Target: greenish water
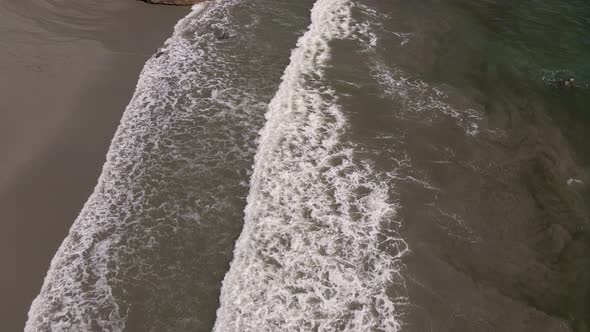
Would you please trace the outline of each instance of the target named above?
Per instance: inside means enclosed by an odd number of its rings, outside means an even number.
[[[557,127],[567,144],[556,143],[552,149],[557,150],[548,163],[538,163],[522,173],[522,177],[529,179],[540,212],[539,223],[550,225],[560,224],[569,230],[574,240],[550,265],[559,275],[547,289],[538,292],[527,290],[528,285],[523,285],[519,296],[538,309],[568,320],[576,331],[588,331],[590,319],[590,238],[588,234],[590,209],[590,195],[587,188],[572,190],[553,177],[555,170],[561,167],[560,152],[573,148],[572,158],[586,175],[590,165],[590,90],[586,85],[590,80],[590,2],[546,0],[528,1],[459,1],[439,3],[438,15],[447,18],[439,25],[446,27],[435,33],[435,62],[422,73],[428,80],[452,85],[470,91],[475,88],[475,98],[483,105],[492,125],[509,130],[516,137],[532,127],[542,128]],[[573,76],[578,83],[574,89],[559,87],[556,81]]]
[[[400,158],[409,157],[412,176],[433,188],[416,188],[416,182],[397,185],[405,228],[404,236],[413,252],[407,259],[410,301],[420,310],[410,309],[411,331],[555,331],[558,327],[542,323],[540,316],[533,318],[530,308],[566,323],[575,331],[587,331],[590,320],[590,194],[588,186],[590,170],[590,88],[586,87],[590,80],[590,3],[582,1],[488,1],[449,0],[445,1],[375,1],[384,15],[377,52],[387,68],[398,68],[408,80],[393,76],[399,84],[393,88],[395,105],[383,99],[380,113],[371,113],[373,128],[402,134],[403,142],[394,149]],[[466,123],[464,110],[471,108],[483,113],[480,133],[470,138],[460,130]],[[436,103],[440,97],[412,79],[444,92],[445,103],[459,112],[454,121],[446,122],[436,115],[449,110]],[[560,87],[560,81],[572,77],[577,81],[574,88]],[[415,106],[420,114],[408,116],[408,110]],[[404,97],[422,100],[416,104],[405,102]],[[404,88],[405,82],[414,82],[413,88]]]
[[[548,87],[547,81],[572,76],[582,85],[590,81],[590,4],[586,1],[566,1],[546,0],[542,1],[448,1],[448,13],[452,27],[439,36],[439,47],[437,51],[437,62],[427,74],[434,80],[450,82],[455,85],[475,87],[491,100],[507,96],[539,98],[548,114],[556,121],[579,153],[578,157],[586,164],[590,162],[587,145],[590,137],[590,89],[584,88],[565,91]],[[534,110],[530,109],[531,114],[520,114],[525,122],[534,121]]]

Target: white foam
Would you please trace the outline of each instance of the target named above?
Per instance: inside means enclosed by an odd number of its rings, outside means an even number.
[[[144,157],[140,151],[151,140],[157,139],[158,135],[149,127],[150,106],[162,104],[158,100],[158,95],[165,95],[169,93],[170,87],[161,80],[160,65],[158,59],[152,58],[146,64],[139,79],[134,96],[123,116],[108,153],[106,162],[95,189],[77,218],[52,261],[40,293],[31,305],[25,330],[30,331],[50,330],[54,331],[89,330],[100,329],[114,331],[123,331],[126,323],[126,312],[122,311],[113,294],[112,285],[117,283],[108,280],[110,275],[119,273],[118,252],[112,248],[120,244],[125,232],[121,229],[136,224],[141,224],[140,220],[128,221],[119,214],[109,214],[108,209],[115,208],[125,210],[139,205],[145,194],[141,189],[135,193],[127,193],[121,190],[121,184],[126,184],[133,188],[133,181],[122,171],[128,166],[129,175],[143,173],[137,160]],[[199,14],[205,9],[207,4],[203,3],[177,24],[172,37],[167,41],[168,51],[176,51],[175,46],[184,42],[178,36],[181,32],[180,27]],[[126,199],[120,195],[135,195]],[[107,238],[99,239],[100,234],[105,234]]]
[[[111,145],[98,183],[53,259],[40,293],[31,305],[25,331],[120,331],[125,329],[131,305],[128,301],[135,289],[140,289],[156,304],[142,308],[144,316],[156,311],[160,306],[181,315],[188,312],[181,320],[199,327],[193,307],[217,294],[216,285],[192,285],[196,267],[185,268],[201,257],[219,257],[221,274],[225,267],[224,258],[230,251],[232,235],[227,236],[225,228],[233,227],[237,230],[241,205],[234,196],[245,191],[242,182],[247,179],[246,169],[251,165],[256,146],[254,141],[256,130],[262,126],[262,116],[268,97],[262,96],[256,83],[242,84],[251,76],[268,77],[258,73],[254,66],[245,78],[236,69],[240,64],[232,60],[232,55],[219,52],[219,43],[213,32],[215,27],[232,33],[235,28],[225,10],[241,2],[237,0],[226,0],[196,5],[191,13],[177,24],[173,35],[161,50],[147,62],[141,74],[132,100],[126,109]],[[204,249],[193,243],[200,230],[212,242]],[[183,287],[193,287],[192,291],[202,293],[202,299],[182,297]],[[210,265],[202,279],[215,281],[206,275],[212,271]],[[155,322],[161,323],[165,318],[149,317]],[[231,224],[216,226],[220,219]],[[248,30],[244,29],[244,38],[248,37]],[[179,283],[171,287],[171,280]],[[269,67],[269,62],[258,65]]]
[[[385,97],[392,99],[399,103],[402,107],[398,116],[403,117],[422,116],[425,121],[431,121],[444,117],[454,119],[467,135],[474,136],[479,133],[482,117],[481,112],[469,107],[459,109],[447,101],[448,95],[439,88],[434,87],[419,79],[412,77],[399,68],[390,68],[380,56],[378,45],[379,41],[378,34],[392,34],[399,38],[401,47],[405,46],[410,40],[412,33],[391,31],[386,28],[384,22],[391,18],[387,15],[376,10],[367,5],[361,4],[356,4],[363,21],[357,24],[355,37],[362,42],[366,53],[371,76],[380,86]]]
[[[557,85],[559,81],[568,78],[576,76],[573,70],[567,69],[559,69],[555,70],[540,70],[541,79],[544,83],[544,84],[549,86],[553,86]]]
[[[391,98],[399,102],[402,107],[399,117],[425,116],[428,121],[432,121],[440,117],[444,117],[454,119],[467,135],[475,136],[479,133],[481,121],[483,120],[482,113],[473,108],[458,109],[446,101],[448,95],[440,89],[431,86],[425,82],[417,78],[411,78],[400,69],[391,69],[377,58],[373,58],[371,65],[371,75],[381,86],[386,97]]]
[[[173,35],[176,35],[187,29],[187,27],[191,24],[192,20],[203,13],[207,9],[210,4],[210,1],[203,1],[192,6],[191,11],[186,17],[178,22],[175,26]]]
[[[568,186],[569,185],[574,185],[583,184],[583,181],[579,179],[575,178],[568,178],[566,182]]]
[[[463,218],[463,217],[455,213],[450,213],[437,208],[439,215],[437,219],[437,223],[448,235],[457,239],[458,240],[474,244],[482,242],[482,237],[474,231],[475,230],[468,225]]]
[[[312,23],[293,52],[277,94],[270,104],[265,127],[262,131],[245,214],[245,225],[234,252],[234,259],[224,280],[215,331],[293,331],[310,330],[329,331],[336,330],[367,331],[375,329],[397,331],[400,327],[398,304],[406,299],[397,292],[404,285],[400,273],[400,258],[407,250],[405,243],[397,234],[399,226],[395,203],[391,200],[387,183],[378,181],[371,166],[354,158],[354,148],[341,140],[348,123],[338,104],[338,99],[323,78],[330,59],[330,44],[333,40],[353,38],[354,24],[351,15],[352,2],[347,0],[318,0],[312,11]]]

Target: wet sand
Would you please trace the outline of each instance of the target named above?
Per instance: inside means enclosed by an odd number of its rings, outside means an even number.
[[[95,2],[83,0],[72,3],[61,0],[44,1],[30,0],[0,0],[0,146],[0,250],[2,269],[0,276],[0,319],[3,331],[17,331],[23,328],[29,305],[40,289],[51,259],[96,183],[111,139],[126,105],[130,99],[143,64],[169,36],[175,23],[188,12],[188,8],[154,6],[131,0],[114,0]]]

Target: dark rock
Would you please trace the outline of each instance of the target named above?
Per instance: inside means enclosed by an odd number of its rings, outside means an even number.
[[[143,0],[144,2],[152,4],[156,4],[175,5],[193,5],[197,3],[203,2],[205,0]]]

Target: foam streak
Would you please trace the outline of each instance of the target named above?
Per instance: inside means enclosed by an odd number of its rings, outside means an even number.
[[[266,126],[262,131],[245,214],[245,225],[234,252],[234,259],[224,280],[215,331],[256,331],[343,330],[366,331],[377,329],[396,331],[400,328],[399,313],[395,306],[406,299],[396,297],[396,288],[404,283],[400,275],[400,258],[407,249],[404,241],[397,236],[398,222],[395,203],[390,200],[387,185],[377,180],[370,165],[354,158],[354,147],[343,141],[342,135],[347,129],[347,122],[339,106],[337,98],[324,77],[330,58],[330,42],[341,39],[354,39],[355,27],[351,12],[354,3],[347,0],[318,0],[312,11],[312,23],[294,50],[278,91],[269,107]]]

